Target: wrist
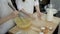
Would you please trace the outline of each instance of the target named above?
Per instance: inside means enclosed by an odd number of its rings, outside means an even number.
[[[14,18],[10,15],[10,16],[7,17],[10,19]]]

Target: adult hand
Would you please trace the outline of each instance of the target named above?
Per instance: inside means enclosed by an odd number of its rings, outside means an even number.
[[[10,14],[11,19],[12,18],[14,18],[18,16],[19,12],[16,10],[14,11]]]
[[[38,12],[40,13],[37,13],[38,18],[40,18],[41,20],[41,18],[43,14],[44,13]]]

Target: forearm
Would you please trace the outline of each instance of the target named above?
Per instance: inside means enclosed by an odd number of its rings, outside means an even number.
[[[36,9],[38,18],[40,18],[41,20],[42,13],[41,13],[38,5],[37,4]]]
[[[2,24],[12,18],[11,16],[8,16],[0,19],[0,24]]]
[[[40,9],[38,5],[35,6],[37,13],[40,13]]]

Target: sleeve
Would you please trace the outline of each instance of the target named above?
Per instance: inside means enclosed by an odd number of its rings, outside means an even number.
[[[34,0],[34,6],[39,5],[39,1],[38,0]]]
[[[11,0],[8,0],[7,3],[10,3],[12,6],[12,4]]]
[[[23,8],[22,3],[22,1],[20,0],[16,0],[17,9],[20,10]]]
[[[12,6],[13,10],[15,10],[15,7],[13,5],[11,0],[8,0],[8,4]]]

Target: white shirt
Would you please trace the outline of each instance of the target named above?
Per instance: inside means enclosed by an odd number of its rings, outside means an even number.
[[[10,2],[10,0],[0,0],[0,8],[1,16],[0,17],[2,17],[2,18],[7,16],[11,14],[12,13],[12,9],[8,6],[8,2]]]
[[[0,0],[0,17],[2,18],[6,17],[12,13],[12,9],[8,6],[8,2],[11,2],[11,0]],[[12,18],[11,20],[6,21],[4,24],[0,25],[0,34],[2,34],[6,33],[9,29],[10,28],[14,25]]]
[[[28,13],[33,14],[33,12],[34,6],[39,5],[39,4],[38,0],[25,0],[25,2],[24,2],[21,0],[16,0],[16,2],[18,10],[21,10],[22,8]]]

